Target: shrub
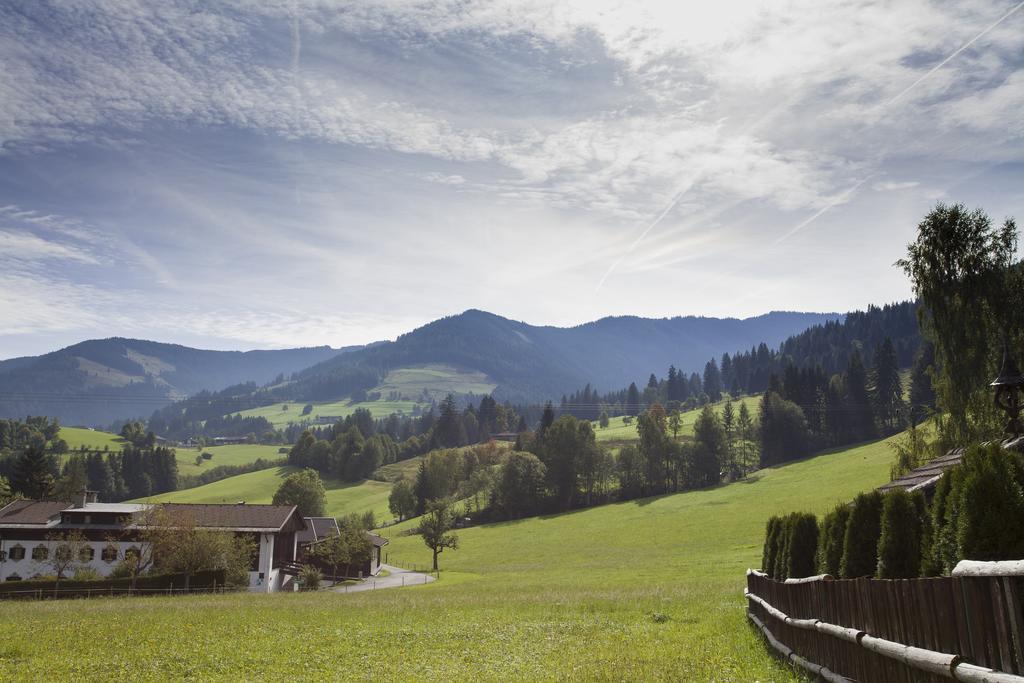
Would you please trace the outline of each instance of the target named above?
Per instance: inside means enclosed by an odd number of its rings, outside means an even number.
[[[899,579],[916,578],[920,572],[921,562],[921,527],[918,508],[911,494],[900,487],[888,492],[883,499],[877,554],[878,555],[877,576],[883,579]]]
[[[919,577],[931,577],[936,575],[931,558],[933,554],[933,531],[931,514],[923,491],[915,491],[912,496],[920,525],[920,542]]]
[[[823,518],[819,538],[818,567],[819,573],[828,574],[834,577],[840,576],[840,569],[844,546],[844,539],[850,512],[848,504],[839,504]]]
[[[323,576],[319,569],[311,565],[303,565],[299,571],[298,578],[300,590],[305,591],[314,591],[318,590],[323,579]]]
[[[90,567],[80,567],[75,572],[73,576],[73,580],[78,581],[94,581],[103,580],[104,578],[98,571]]]
[[[922,573],[927,576],[936,576],[949,573],[956,562],[955,518],[956,514],[955,506],[949,506],[954,470],[947,470],[937,483],[931,506],[931,516],[932,540],[929,554],[925,559]],[[951,516],[954,523],[948,523]]]
[[[817,517],[811,513],[793,513],[790,517],[788,539],[786,551],[786,577],[799,578],[815,575],[817,548],[819,539]]]
[[[118,563],[114,568],[108,578],[114,579],[129,578],[135,574],[137,563],[132,557],[128,557]]]
[[[788,576],[788,561],[790,540],[793,523],[793,513],[781,518],[780,529],[777,539],[775,562],[773,573],[773,578],[780,580],[785,580]]]
[[[775,560],[777,552],[778,538],[781,530],[782,522],[781,518],[777,516],[772,516],[768,521],[766,525],[765,539],[764,543],[762,561],[762,571],[770,576],[774,577]]]
[[[876,491],[861,493],[854,499],[844,537],[844,550],[839,571],[843,578],[855,578],[873,575],[877,567],[877,556],[882,500],[881,494]]]
[[[956,528],[957,559],[986,560],[1018,559],[1024,556],[1024,496],[1020,483],[1024,477],[1019,457],[1004,450],[995,443],[989,446],[972,448],[966,453],[960,467],[960,476],[954,480],[956,487],[950,494],[959,505]]]

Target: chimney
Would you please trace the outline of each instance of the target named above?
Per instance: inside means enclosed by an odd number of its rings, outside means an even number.
[[[98,492],[83,487],[82,494],[82,503],[81,507],[86,507],[90,503],[98,503]]]

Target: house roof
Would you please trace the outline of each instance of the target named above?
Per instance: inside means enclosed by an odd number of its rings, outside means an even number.
[[[128,503],[93,503],[89,502],[82,506],[73,506],[65,509],[64,512],[88,513],[103,513],[126,514],[132,514],[150,507],[146,504]]]
[[[884,492],[897,488],[902,488],[908,491],[927,490],[933,488],[938,482],[944,472],[962,461],[966,449],[961,447],[952,449],[944,455],[930,461],[924,465],[909,472],[902,476],[879,487],[879,491]],[[1002,441],[1002,448],[1024,451],[1024,436]]]
[[[250,504],[192,504],[162,503],[159,507],[170,516],[180,515],[189,517],[197,527],[241,531],[300,531],[306,527],[295,506]]]
[[[374,546],[378,547],[382,547],[390,543],[388,539],[378,535],[371,532],[366,532],[367,537]]]
[[[16,500],[0,509],[0,525],[7,526],[45,526],[58,517],[61,511],[71,506],[69,502],[53,501]]]
[[[169,515],[186,517],[199,528],[235,531],[271,532],[302,531],[306,526],[295,506],[244,504],[189,504],[167,503],[153,505],[137,504],[96,504],[90,503],[83,507],[66,502],[17,500],[0,509],[0,528],[48,527],[59,525],[62,512],[90,513],[95,512],[121,513],[134,515],[152,507],[157,506]],[[144,523],[144,519],[136,517],[135,524]],[[73,522],[68,527],[77,526]]]
[[[339,533],[339,530],[336,519],[332,517],[307,517],[303,519],[306,523],[306,529],[302,531],[296,536],[299,543],[311,543],[322,540],[332,533]]]

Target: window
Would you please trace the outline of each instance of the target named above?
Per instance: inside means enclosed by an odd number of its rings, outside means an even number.
[[[85,563],[90,562],[94,559],[95,555],[95,550],[90,546],[85,546],[80,549],[79,555],[79,561]]]
[[[24,559],[25,555],[25,548],[20,545],[16,545],[11,547],[9,553],[9,559],[12,561],[18,561]]]
[[[101,558],[104,562],[111,563],[116,561],[118,557],[118,551],[116,546],[112,544],[108,544],[103,550],[101,554]]]
[[[47,546],[43,545],[36,545],[32,550],[32,559],[35,561],[44,561],[48,559],[49,555],[49,550]]]
[[[137,547],[133,546],[128,548],[124,552],[124,556],[126,560],[132,558],[138,560],[141,556],[141,550]]]

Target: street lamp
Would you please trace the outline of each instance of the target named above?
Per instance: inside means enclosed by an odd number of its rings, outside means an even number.
[[[1010,353],[1008,342],[1004,340],[1004,351],[1002,365],[999,375],[990,385],[995,388],[995,405],[1006,412],[1010,418],[1004,430],[1013,437],[1020,436],[1024,431],[1020,416],[1022,407],[1021,394],[1024,389],[1024,379]]]

